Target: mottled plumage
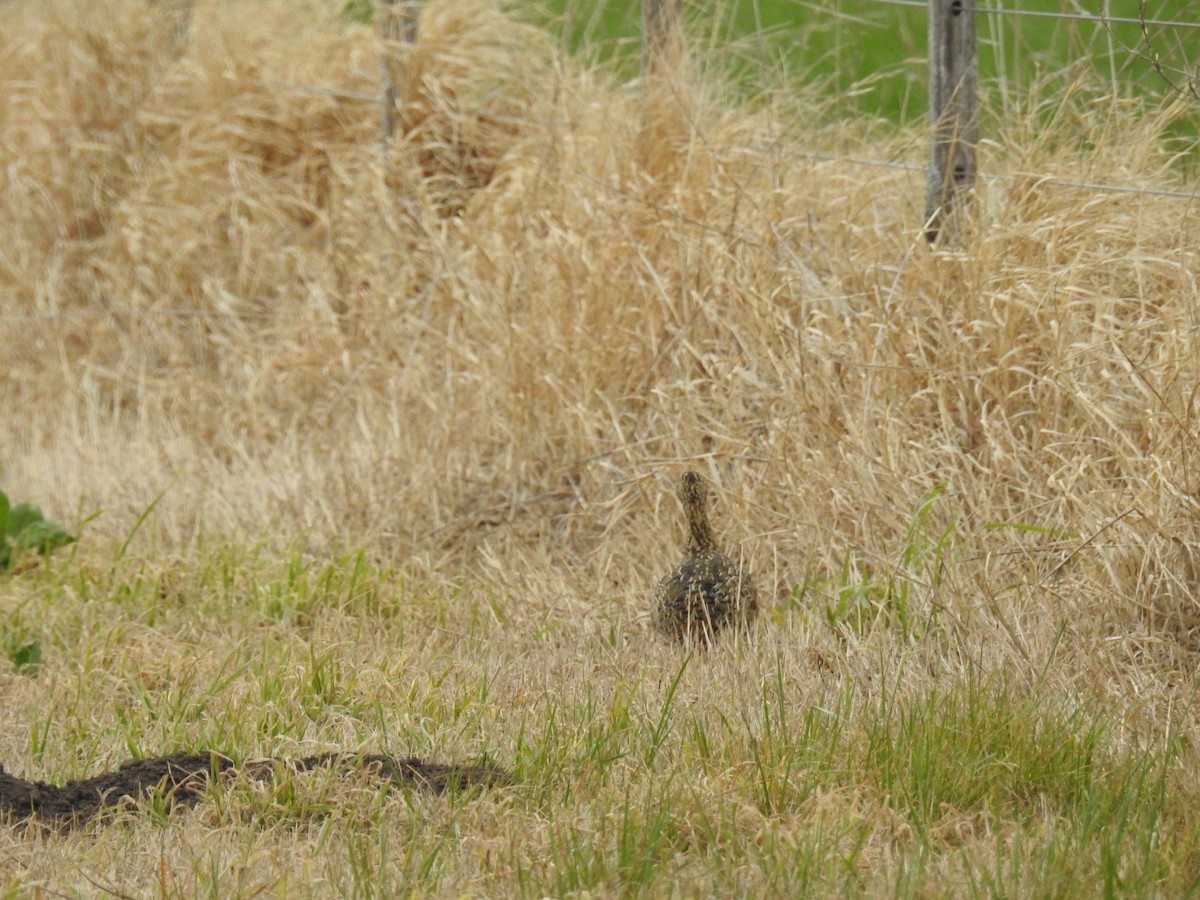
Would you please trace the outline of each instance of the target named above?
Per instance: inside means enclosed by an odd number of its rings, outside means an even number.
[[[751,574],[719,550],[707,515],[707,491],[699,475],[689,470],[682,476],[678,492],[688,522],[688,536],[684,560],[658,584],[655,596],[655,626],[662,633],[681,640],[696,638],[707,642],[726,627],[748,621],[757,611],[756,592]]]

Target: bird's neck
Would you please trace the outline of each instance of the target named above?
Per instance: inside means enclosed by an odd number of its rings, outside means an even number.
[[[703,507],[698,507],[688,512],[689,535],[687,553],[692,556],[712,553],[716,551],[716,539]]]

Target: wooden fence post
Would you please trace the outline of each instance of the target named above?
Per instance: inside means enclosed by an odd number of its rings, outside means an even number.
[[[930,123],[932,127],[931,159],[928,173],[925,218],[925,236],[932,244],[941,234],[955,232],[964,197],[974,184],[976,172],[976,146],[978,142],[976,25],[974,0],[929,0],[928,6]]]
[[[390,144],[395,132],[397,99],[399,95],[398,82],[398,68],[395,56],[395,43],[402,42],[410,46],[416,42],[419,10],[419,0],[381,0],[377,9],[382,47],[381,54],[382,93],[381,100],[381,120],[382,139],[385,151]]]
[[[172,19],[171,43],[173,50],[179,52],[188,41],[195,0],[152,0],[152,2],[166,7]]]
[[[657,76],[672,63],[677,62],[675,58],[682,50],[683,41],[682,26],[682,0],[642,0],[642,48],[641,69],[643,81]]]
[[[683,22],[683,0],[642,0],[642,119],[638,142],[638,159],[644,170],[656,178],[666,177],[677,168],[691,133],[694,118],[693,97],[687,70],[687,56]]]

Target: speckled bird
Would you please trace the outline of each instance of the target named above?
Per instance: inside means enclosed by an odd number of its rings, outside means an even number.
[[[747,623],[757,611],[757,593],[750,573],[718,548],[707,513],[707,488],[698,473],[688,470],[681,478],[677,492],[687,519],[688,537],[683,561],[658,584],[655,595],[655,626],[661,633],[682,641],[694,639],[707,643],[728,626]]]

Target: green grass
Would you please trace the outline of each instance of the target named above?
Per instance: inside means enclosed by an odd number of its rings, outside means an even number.
[[[690,25],[717,54],[732,53],[750,82],[769,82],[785,70],[842,96],[856,112],[901,123],[925,118],[927,15],[923,6],[899,6],[864,0],[834,0],[822,4],[793,0],[756,0],[747,4],[708,0],[688,5]],[[1196,63],[1185,55],[1192,30],[1151,26],[1148,45],[1138,24],[1114,21],[1108,27],[1076,19],[1004,15],[993,12],[978,15],[980,78],[1013,101],[1057,72],[1062,78],[1045,89],[1059,90],[1085,60],[1119,93],[1158,98],[1169,91],[1148,60],[1157,52],[1168,66],[1185,67]],[[551,21],[560,23],[569,48],[619,60],[626,74],[634,73],[640,43],[640,4],[634,0],[546,0]],[[1183,0],[1147,4],[1148,19],[1195,22],[1192,6]],[[1063,5],[1053,0],[1024,0],[988,6],[1034,12],[1063,12]],[[1103,6],[1112,19],[1139,17],[1139,0],[1116,0]]]
[[[687,6],[689,27],[696,38],[693,59],[721,70],[720,80],[747,101],[765,93],[794,91],[801,84],[815,91],[830,118],[863,117],[901,126],[922,126],[928,117],[927,16],[925,8],[856,0],[809,3],[798,0],[759,0],[749,3],[708,0]],[[1042,131],[1064,115],[1060,105],[1064,95],[1095,103],[1125,101],[1150,110],[1181,96],[1157,73],[1151,60],[1157,57],[1177,87],[1193,82],[1200,55],[1191,50],[1196,29],[1150,25],[1145,35],[1139,23],[1120,21],[1103,24],[1077,19],[1025,16],[987,12],[977,16],[982,127],[985,139],[1007,144],[1006,128],[1033,112]],[[532,19],[556,27],[569,50],[614,66],[626,79],[636,76],[640,46],[640,4],[634,0],[549,0],[544,4],[529,4]],[[1178,117],[1164,130],[1187,173],[1196,166],[1200,116]],[[1150,20],[1195,22],[1195,12],[1186,0],[1147,3],[1144,15]],[[1010,1],[989,7],[1051,13],[1064,11],[1056,0]],[[1115,0],[1103,6],[1111,19],[1138,19],[1140,0]]]
[[[398,573],[355,552],[320,565],[229,546],[165,564],[129,559],[97,566],[84,561],[27,572],[19,586],[38,617],[54,699],[45,709],[17,698],[12,711],[30,737],[24,757],[55,781],[100,767],[114,744],[134,756],[208,746],[241,758],[304,746],[307,735],[396,753],[492,755],[513,768],[517,782],[489,794],[430,800],[365,784],[347,786],[331,773],[283,776],[271,785],[214,786],[202,812],[176,817],[152,798],[138,817],[159,833],[188,837],[192,855],[171,863],[198,895],[238,896],[251,889],[238,872],[248,867],[280,889],[310,891],[303,868],[286,859],[254,860],[217,835],[244,834],[247,841],[316,841],[310,851],[338,869],[338,885],[359,896],[443,891],[480,866],[504,874],[503,892],[529,897],[586,892],[640,897],[672,891],[922,895],[951,881],[976,896],[1179,896],[1189,887],[1196,847],[1187,829],[1195,799],[1179,744],[1169,737],[1131,740],[1106,709],[1027,676],[978,673],[968,664],[930,691],[905,688],[908,667],[921,665],[919,651],[865,694],[844,680],[814,697],[795,688],[804,659],[779,640],[768,658],[736,660],[756,673],[747,683],[727,691],[707,661],[691,657],[633,660],[601,655],[583,667],[574,651],[554,660],[543,679],[510,661],[534,650],[519,637],[487,630],[485,592],[441,593],[407,584]],[[446,830],[471,832],[490,847],[486,863],[446,844]],[[452,605],[464,630],[439,634]]]

